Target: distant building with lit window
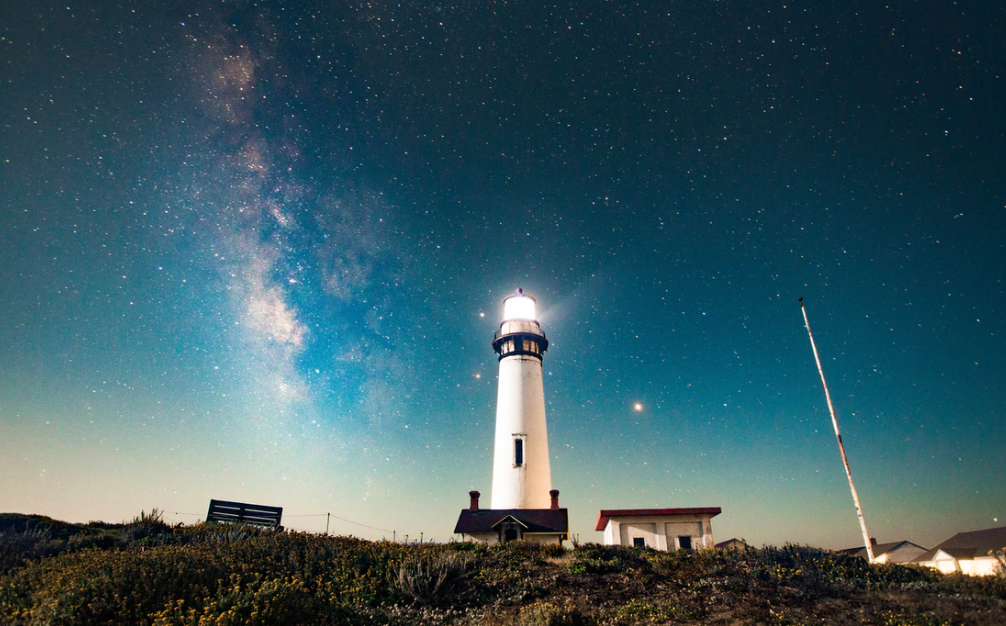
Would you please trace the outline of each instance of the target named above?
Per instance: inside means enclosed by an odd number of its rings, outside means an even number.
[[[1000,559],[1006,546],[1006,527],[959,533],[913,559],[912,564],[928,566],[949,574],[958,572],[970,575],[989,576],[1003,570],[1003,565]]]

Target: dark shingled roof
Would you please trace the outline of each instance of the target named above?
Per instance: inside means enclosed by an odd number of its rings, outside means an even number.
[[[712,517],[722,513],[721,507],[696,507],[693,508],[638,509],[601,510],[599,516],[595,529],[597,531],[603,531],[611,517],[631,517],[654,516],[683,515],[699,515],[708,514]]]
[[[939,549],[958,560],[987,556],[989,552],[1001,549],[1006,547],[1006,527],[1001,527],[990,529],[959,533],[916,558],[911,562],[918,562],[931,561]]]
[[[884,554],[892,551],[902,546],[906,545],[914,546],[924,551],[924,547],[909,541],[900,541],[891,543],[873,544],[873,550],[874,556],[878,557]],[[864,558],[867,558],[867,552],[865,546],[861,546],[852,548],[843,549],[838,552],[840,552]]]
[[[566,508],[556,509],[467,509],[462,510],[455,528],[454,532],[469,534],[495,532],[497,525],[509,516],[513,518],[523,526],[525,533],[568,533],[568,513]]]
[[[735,538],[731,538],[731,539],[724,541],[719,542],[714,544],[714,548],[720,548],[733,547],[738,545],[742,545],[748,548],[748,544],[742,539]]]

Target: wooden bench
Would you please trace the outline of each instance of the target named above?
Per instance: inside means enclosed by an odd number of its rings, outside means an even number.
[[[283,530],[281,525],[282,507],[277,507],[226,501],[211,499],[206,519],[207,522],[245,524]]]

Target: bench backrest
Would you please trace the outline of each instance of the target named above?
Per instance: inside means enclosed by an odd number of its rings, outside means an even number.
[[[276,507],[219,500],[211,499],[206,520],[208,522],[220,522],[239,523],[281,529],[282,507]]]

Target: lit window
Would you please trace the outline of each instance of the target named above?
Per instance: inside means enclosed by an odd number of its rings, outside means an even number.
[[[517,320],[536,320],[535,300],[531,297],[520,295],[515,295],[509,297],[504,300],[504,321]]]

